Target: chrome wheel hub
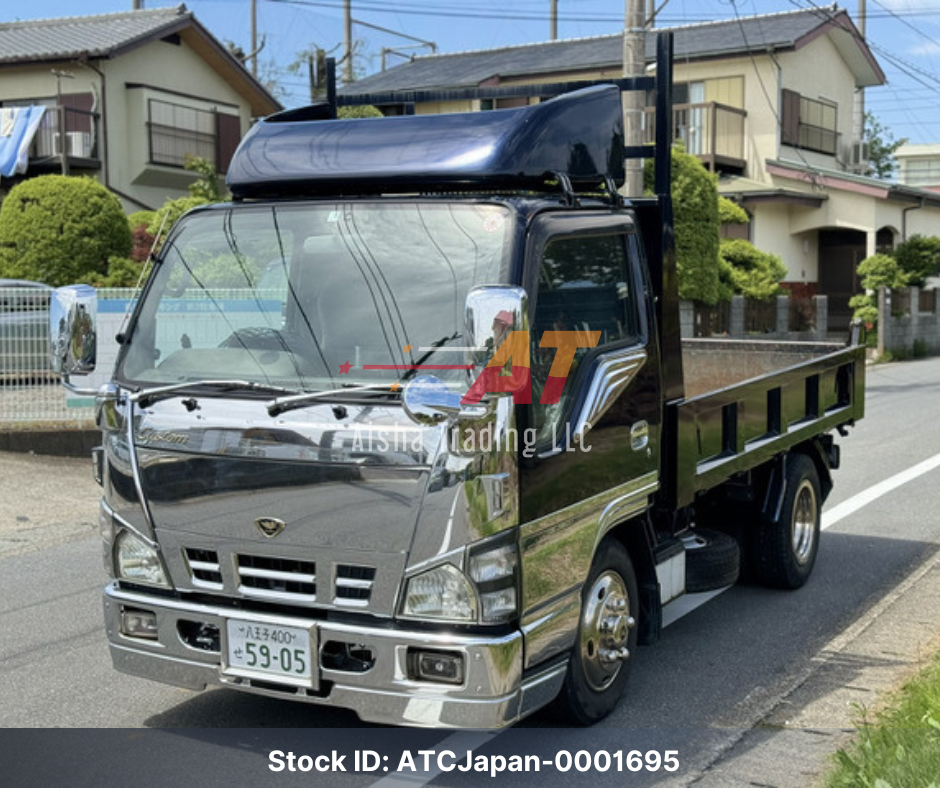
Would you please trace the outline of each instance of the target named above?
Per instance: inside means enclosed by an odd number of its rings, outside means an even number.
[[[799,564],[805,564],[811,555],[816,537],[816,524],[818,516],[818,509],[814,487],[808,480],[803,480],[797,492],[793,510],[792,537],[792,548],[794,557]]]
[[[598,577],[591,588],[582,612],[580,631],[580,655],[586,681],[591,688],[597,691],[605,690],[613,682],[620,670],[622,662],[631,656],[628,647],[630,629],[635,626],[635,621],[630,615],[630,602],[624,582],[620,575],[614,571],[606,571]]]

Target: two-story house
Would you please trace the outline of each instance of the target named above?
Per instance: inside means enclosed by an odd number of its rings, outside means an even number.
[[[17,179],[50,172],[93,175],[120,197],[127,211],[159,207],[166,199],[185,195],[194,175],[183,168],[187,154],[207,158],[224,174],[236,146],[254,118],[278,111],[280,104],[223,45],[212,36],[183,5],[173,8],[131,11],[101,15],[0,23],[0,107],[9,119],[16,108],[40,105],[46,109],[30,144],[26,172],[0,182],[0,198]]]
[[[865,162],[855,112],[856,93],[885,83],[885,75],[847,13],[834,6],[671,28],[674,35],[674,123],[676,136],[711,169],[719,174],[719,190],[742,205],[752,217],[746,233],[759,248],[781,255],[788,268],[787,284],[793,289],[830,296],[830,325],[836,328],[849,322],[848,298],[858,290],[856,264],[879,248],[892,247],[909,233],[940,233],[940,199],[937,195],[864,177]],[[616,78],[622,76],[622,34],[452,54],[422,56],[346,87],[340,94],[379,105],[388,114],[497,109],[537,99],[448,100],[447,90]],[[654,68],[655,30],[647,38],[647,68]],[[414,103],[414,91],[426,91]]]

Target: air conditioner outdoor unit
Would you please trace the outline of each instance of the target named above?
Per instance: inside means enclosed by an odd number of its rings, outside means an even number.
[[[853,166],[860,167],[866,167],[870,158],[870,149],[868,141],[855,141],[851,147],[850,162]]]
[[[91,154],[91,136],[90,132],[68,132],[64,135],[68,156],[79,158],[90,158]],[[57,156],[62,154],[62,134],[56,133],[52,135],[53,151],[53,155]]]

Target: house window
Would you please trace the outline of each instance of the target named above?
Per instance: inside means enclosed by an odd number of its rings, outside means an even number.
[[[837,128],[837,105],[830,102],[808,98],[793,91],[784,89],[782,100],[782,133],[781,140],[783,144],[831,155],[836,155],[839,135]]]
[[[184,167],[187,156],[200,157],[214,163],[220,173],[226,172],[232,156],[240,138],[240,120],[237,116],[151,99],[149,105],[150,159],[152,163],[176,167]]]

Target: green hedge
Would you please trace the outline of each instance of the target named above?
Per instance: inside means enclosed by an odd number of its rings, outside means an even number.
[[[0,207],[0,277],[34,280],[57,286],[92,280],[106,273],[110,256],[126,257],[131,251],[131,231],[118,198],[92,178],[46,175],[23,181],[12,188]]]

